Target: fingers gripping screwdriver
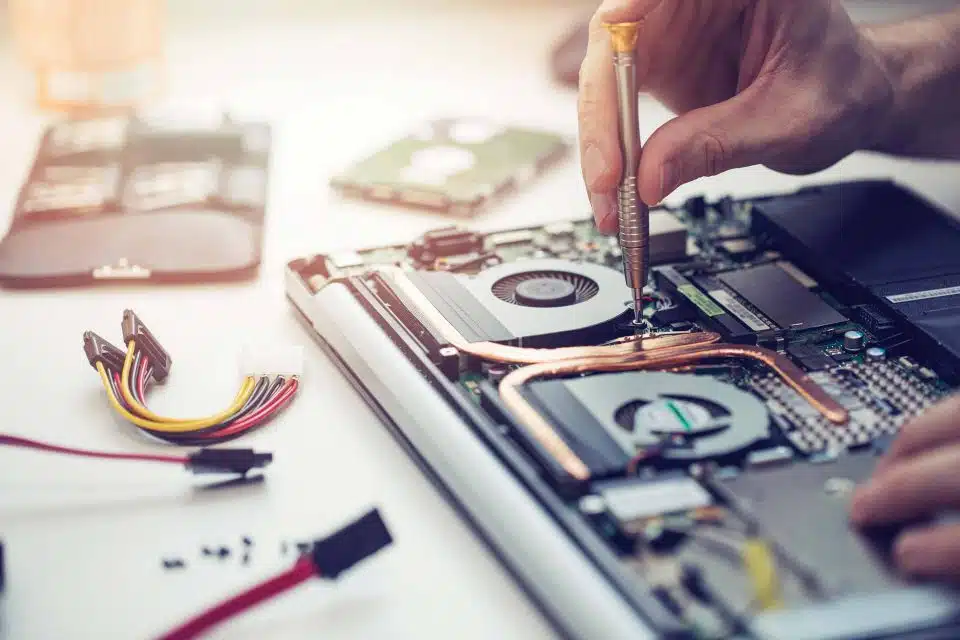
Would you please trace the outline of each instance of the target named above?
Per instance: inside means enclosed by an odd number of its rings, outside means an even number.
[[[639,23],[608,23],[603,25],[610,33],[614,55],[614,63],[618,96],[619,135],[623,165],[622,175],[618,190],[619,241],[621,247],[626,284],[633,291],[635,323],[641,325],[643,308],[643,290],[647,283],[649,272],[649,210],[639,197],[637,189],[637,175],[641,153],[635,61],[635,51]]]

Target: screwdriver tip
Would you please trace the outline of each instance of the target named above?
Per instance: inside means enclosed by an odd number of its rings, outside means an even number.
[[[639,325],[642,321],[643,307],[643,296],[641,290],[635,289],[634,292],[634,323]]]

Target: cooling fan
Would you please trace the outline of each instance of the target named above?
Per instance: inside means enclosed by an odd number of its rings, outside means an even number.
[[[603,373],[572,379],[542,381],[530,385],[529,392],[564,437],[585,461],[594,460],[592,471],[598,475],[621,469],[639,453],[658,448],[660,460],[681,464],[744,454],[770,438],[769,416],[765,405],[754,396],[734,386],[707,376],[658,372],[631,371],[615,373]]]
[[[629,311],[633,297],[620,272],[605,266],[554,259],[537,259],[497,265],[472,276],[445,272],[413,272],[407,276],[438,311],[470,342],[490,341],[516,344],[522,346],[565,346],[585,339],[584,332],[612,327],[613,322]]]
[[[492,286],[492,293],[501,300],[524,307],[565,307],[585,302],[598,294],[600,288],[594,281],[580,274],[563,271],[528,271],[504,277]]]

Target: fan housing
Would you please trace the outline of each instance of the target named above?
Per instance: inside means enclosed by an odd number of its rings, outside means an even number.
[[[564,307],[583,303],[595,297],[601,289],[596,282],[582,274],[565,271],[549,271],[529,271],[512,274],[501,279],[494,283],[491,289],[493,294],[500,300],[523,307]]]

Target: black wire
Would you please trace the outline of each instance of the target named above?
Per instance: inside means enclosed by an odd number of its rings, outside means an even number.
[[[139,387],[138,383],[140,376],[140,370],[142,365],[144,364],[139,351],[135,353],[130,375],[131,381],[130,387],[131,393],[136,400],[142,404],[144,404],[144,399],[140,393],[139,395]]]
[[[258,380],[254,389],[250,396],[241,408],[230,418],[225,423],[232,424],[264,405],[272,396],[271,388],[268,384],[268,378],[261,376]]]
[[[108,377],[111,390],[114,396],[121,405],[122,406],[129,411],[131,408],[123,397],[119,387],[112,373],[108,369]]]

